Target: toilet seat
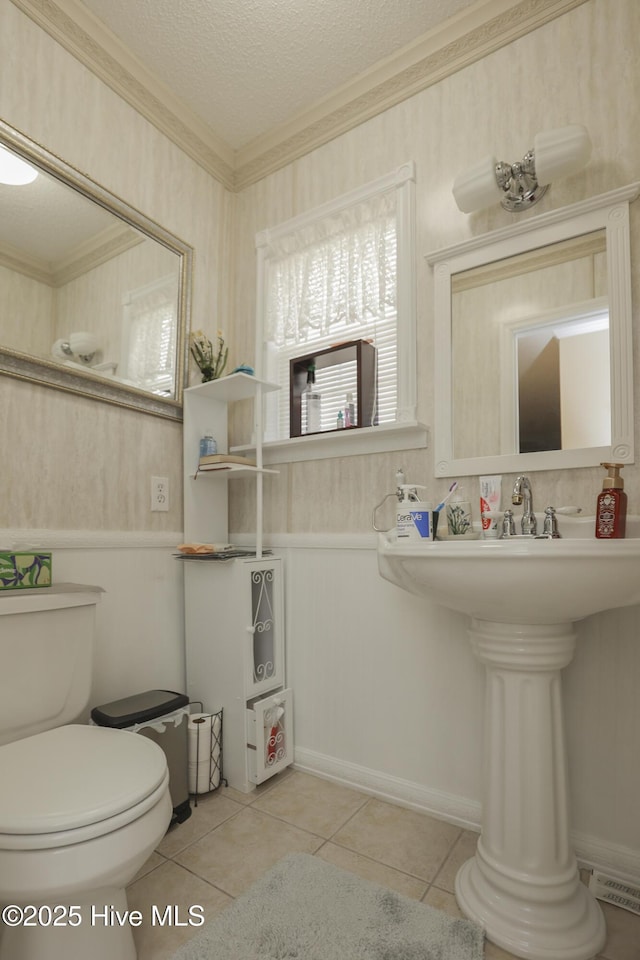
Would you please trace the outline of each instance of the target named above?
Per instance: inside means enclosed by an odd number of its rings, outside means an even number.
[[[0,780],[4,783],[0,803],[0,849],[40,849],[78,842],[111,832],[141,816],[161,799],[168,786],[168,772],[165,754],[155,742],[137,734],[100,727],[67,725],[0,747]]]

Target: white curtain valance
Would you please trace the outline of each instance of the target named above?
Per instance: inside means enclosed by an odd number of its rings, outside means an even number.
[[[139,385],[149,388],[173,375],[173,358],[175,354],[176,332],[176,298],[175,279],[165,278],[131,292],[124,307],[126,324],[128,332],[128,352],[127,375]]]
[[[328,335],[332,330],[383,318],[385,311],[396,305],[396,196],[394,190],[357,204],[325,219],[300,228],[270,244],[267,269],[266,339],[280,347],[303,342],[309,337]]]

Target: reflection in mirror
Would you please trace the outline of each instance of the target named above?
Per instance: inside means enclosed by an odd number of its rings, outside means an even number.
[[[557,320],[537,320],[518,331],[509,331],[515,350],[514,364],[518,395],[510,409],[517,409],[517,422],[512,444],[504,451],[524,453],[551,450],[603,446],[611,443],[610,362],[608,308],[606,297],[581,305],[568,305]]]
[[[192,252],[188,246],[114,196],[7,125],[0,123],[0,140],[10,154],[28,161],[39,174],[32,182],[15,186],[0,182],[0,371],[171,418],[180,418],[185,369]]]
[[[620,462],[633,462],[633,413],[628,202],[639,194],[636,185],[532,220],[439,252],[428,258],[435,267],[436,333],[436,418],[435,422],[436,476],[448,476],[593,465],[612,458]]]
[[[453,275],[451,281],[452,392],[454,456],[458,458],[598,446],[610,443],[610,408],[606,250],[605,230],[552,245],[526,254]],[[468,378],[475,361],[481,371],[495,366],[499,389],[494,378]],[[605,408],[595,410],[596,395]]]

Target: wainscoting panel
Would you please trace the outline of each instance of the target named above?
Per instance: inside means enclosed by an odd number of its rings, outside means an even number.
[[[171,555],[182,540],[182,533],[153,534],[148,532],[62,531],[30,530],[0,530],[0,542],[16,545],[38,545],[53,552],[53,578],[55,582],[70,582],[97,585],[105,590],[97,609],[97,632],[94,654],[93,687],[87,713],[91,706],[155,688],[185,692],[182,565]]]
[[[297,767],[474,829],[479,826],[482,794],[482,739],[484,672],[470,651],[466,618],[407,594],[379,577],[373,535],[274,535],[268,544],[284,558],[287,618],[288,682],[293,691]],[[579,624],[576,658],[563,673],[574,845],[581,862],[614,869],[616,874],[640,880],[640,822],[637,815],[640,779],[636,734],[640,728],[640,699],[636,694],[640,669],[640,606],[595,616]]]

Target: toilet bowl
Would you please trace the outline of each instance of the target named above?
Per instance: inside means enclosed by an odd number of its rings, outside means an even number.
[[[0,960],[135,960],[136,954],[124,890],[164,835],[172,816],[166,755],[155,742],[130,732],[99,727],[69,724],[0,746],[0,906],[14,905],[0,924]]]
[[[167,763],[163,750],[151,740],[131,732],[74,723],[89,703],[97,606],[103,592],[101,587],[68,583],[40,589],[0,590],[0,908],[0,960],[137,960],[125,889],[164,835],[172,816]]]

